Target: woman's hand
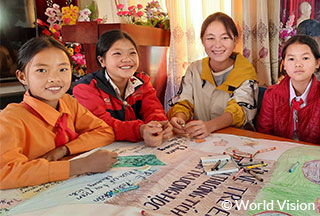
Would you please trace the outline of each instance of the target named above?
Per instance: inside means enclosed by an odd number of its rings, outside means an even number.
[[[56,161],[60,159],[69,154],[69,152],[68,148],[64,145],[62,146],[61,146],[50,151],[40,157],[41,158],[47,159],[49,161]]]
[[[186,132],[189,134],[189,137],[198,138],[196,139],[201,139],[207,137],[209,134],[210,136],[211,131],[209,130],[209,126],[207,122],[200,120],[194,120],[189,122],[188,122],[185,127]]]
[[[186,124],[184,120],[182,118],[176,117],[172,117],[170,121],[170,122],[173,127],[173,132],[178,135],[185,135],[183,136],[187,135],[186,131],[185,130],[185,124]]]
[[[117,163],[117,158],[118,154],[115,152],[111,152],[107,150],[98,150],[93,153],[89,155],[86,157],[73,160],[70,161],[70,177],[76,175],[87,173],[100,173],[105,172],[111,168],[116,161]]]
[[[173,127],[169,121],[165,120],[166,121],[162,121],[158,122],[162,125],[163,132],[162,130],[163,137],[163,140],[166,140],[170,139],[173,135]]]

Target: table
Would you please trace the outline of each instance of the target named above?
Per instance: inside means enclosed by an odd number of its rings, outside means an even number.
[[[241,136],[245,136],[253,138],[264,139],[274,140],[291,142],[303,144],[319,146],[319,145],[311,143],[300,141],[298,141],[282,137],[275,136],[261,133],[256,132],[247,130],[245,130],[233,127],[229,127],[216,131],[216,133],[221,133],[237,135]]]
[[[320,181],[319,177],[320,157],[320,147],[315,145],[304,145],[294,142],[290,142],[286,139],[233,128],[226,128],[210,135],[204,142],[200,143],[184,138],[174,138],[156,148],[149,148],[140,143],[133,143],[117,142],[103,148],[115,151],[122,156],[130,154],[142,155],[151,154],[156,155],[158,159],[166,164],[165,166],[155,165],[145,167],[117,167],[103,174],[87,175],[57,183],[50,183],[39,186],[13,190],[1,191],[1,199],[6,198],[5,202],[16,206],[10,210],[12,214],[25,215],[119,215],[141,215],[142,209],[149,215],[258,215],[277,213],[277,215],[316,215],[320,205]],[[230,153],[234,149],[252,153],[258,150],[269,148],[275,146],[276,150],[258,154],[255,160],[259,161],[263,160],[268,166],[258,169],[265,173],[261,176],[265,181],[260,182],[248,173],[241,174],[236,180],[232,180],[233,174],[222,174],[211,176],[206,176],[200,164],[200,157],[219,154],[226,152]],[[140,188],[110,196],[110,192],[127,187],[133,183]],[[302,164],[292,173],[287,172],[297,160]],[[1,202],[0,207],[4,207],[4,201]],[[240,162],[247,162],[245,158]],[[26,199],[22,203],[20,199]]]

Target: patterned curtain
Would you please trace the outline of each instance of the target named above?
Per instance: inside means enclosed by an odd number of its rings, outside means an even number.
[[[170,50],[168,64],[168,71],[167,84],[164,103],[166,112],[170,108],[167,102],[176,95],[177,91],[179,90],[181,79],[190,63],[196,60],[203,58],[205,54],[200,38],[200,31],[203,20],[209,15],[218,11],[224,11],[224,0],[217,1],[207,0],[167,0],[166,4],[170,19],[171,32],[170,45]]]
[[[280,12],[280,0],[242,0],[243,34],[243,54],[254,66],[257,72],[260,86],[268,86],[278,82],[278,76],[279,66],[278,62],[279,48],[279,34]]]

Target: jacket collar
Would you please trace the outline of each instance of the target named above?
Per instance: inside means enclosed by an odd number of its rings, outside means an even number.
[[[287,74],[284,79],[275,87],[278,91],[277,91],[279,96],[283,98],[287,98],[289,101],[290,93],[289,91],[290,87],[290,78]],[[320,88],[319,80],[318,82],[315,75],[313,75],[312,79],[312,83],[310,87],[309,94],[308,92],[307,99],[308,103],[312,102],[313,101],[317,98],[320,97],[320,92],[319,94]]]
[[[107,93],[117,98],[117,95],[115,91],[111,85],[108,81],[105,76],[104,70],[100,70],[93,73],[92,74],[95,78],[97,83],[97,87]]]
[[[117,95],[117,94],[114,88],[105,75],[105,71],[104,69],[93,73],[93,75],[96,79],[97,83],[97,87],[99,88],[108,94],[112,95],[113,97],[118,98]],[[137,72],[129,79],[129,83],[127,87],[127,88],[129,87],[131,93],[134,90],[136,90],[141,87],[144,83],[144,81],[136,76]],[[126,94],[127,96],[127,93]]]
[[[143,84],[143,81],[134,76],[133,76],[128,80],[127,85],[125,91],[125,99],[134,93],[136,89],[137,88]],[[114,83],[107,72],[108,71],[105,71],[105,75],[106,79],[110,84],[111,85],[118,96],[120,98],[121,98],[120,91],[116,84]]]
[[[230,93],[233,91],[231,90],[230,90],[229,86],[234,87],[230,89],[234,89],[237,88],[246,80],[253,80],[258,81],[257,76],[255,70],[250,62],[244,57],[240,54],[239,53],[235,53],[235,61],[233,69],[231,71],[224,82],[219,86],[216,88]],[[202,59],[202,68],[201,79],[206,80],[215,86],[215,84],[211,71],[209,63],[209,57],[205,57],[207,58]]]

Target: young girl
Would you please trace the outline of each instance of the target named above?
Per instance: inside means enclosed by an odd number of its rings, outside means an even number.
[[[232,19],[225,14],[219,12],[211,15],[203,22],[201,29],[201,40],[208,57],[194,62],[189,66],[185,75],[182,80],[177,102],[167,113],[169,119],[174,128],[174,132],[181,135],[186,135],[200,139],[206,137],[212,132],[231,125],[239,127],[251,122],[255,116],[257,107],[256,103],[258,91],[257,77],[253,66],[240,54],[233,52],[238,38],[238,33],[235,25]]]
[[[90,172],[91,173],[104,172],[116,162],[117,154],[112,152],[100,150],[89,156],[80,159],[59,161],[62,157],[83,152],[98,147],[112,143],[114,139],[112,128],[96,117],[69,95],[65,94],[71,83],[71,65],[68,52],[62,44],[51,38],[33,38],[23,45],[19,51],[18,58],[18,65],[16,73],[18,80],[28,88],[22,103],[18,104],[9,104],[0,114],[0,189],[14,188],[40,184],[48,182],[67,179],[71,176]]]
[[[275,135],[297,140],[320,144],[320,93],[320,82],[315,79],[314,72],[319,71],[320,57],[318,46],[315,40],[308,36],[304,35],[296,35],[288,40],[283,49],[282,56],[284,69],[287,75],[278,85],[270,86],[265,92],[258,122],[258,131],[264,133]]]
[[[157,146],[161,144],[164,139],[168,139],[172,134],[172,128],[165,115],[164,110],[160,102],[157,98],[155,89],[152,86],[149,77],[143,73],[136,71],[139,65],[139,59],[136,44],[128,34],[119,30],[113,30],[103,34],[99,39],[96,48],[96,57],[103,69],[87,75],[77,83],[73,90],[73,94],[79,101],[82,104],[90,110],[97,116],[113,127],[116,140],[125,140],[134,142],[143,140],[147,146]]]

